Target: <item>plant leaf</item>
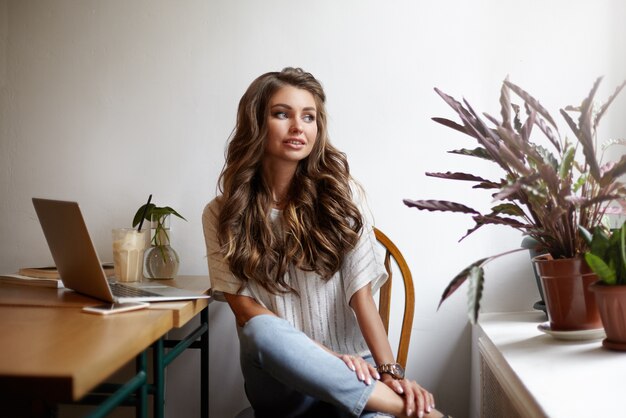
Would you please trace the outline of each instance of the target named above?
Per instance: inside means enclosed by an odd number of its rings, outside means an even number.
[[[478,320],[480,305],[480,303],[482,296],[484,284],[484,269],[479,266],[473,266],[470,270],[469,274],[468,301],[468,315],[471,323],[476,324]]]
[[[578,229],[581,235],[581,236],[588,245],[591,246],[591,245],[593,238],[592,234],[584,227],[582,225],[578,225]]]
[[[501,92],[499,101],[501,106],[502,125],[507,129],[512,130],[511,117],[511,106],[509,90],[508,86],[504,82],[501,88]],[[505,79],[505,81],[508,81],[508,75]]]
[[[531,111],[529,116],[528,118],[522,127],[520,134],[524,141],[527,142],[529,141],[532,130],[533,125],[534,126],[536,118],[536,113],[535,111]]]
[[[517,205],[512,203],[504,203],[493,207],[491,212],[498,214],[505,214],[513,216],[517,216],[524,217],[525,215],[524,211]]]
[[[601,227],[596,227],[593,232],[592,239],[590,245],[590,252],[595,255],[602,258],[606,258],[610,245],[610,238]]]
[[[556,171],[555,167],[552,166],[552,164],[540,164],[537,168],[543,183],[547,186],[550,191],[550,195],[560,198],[559,194],[561,190],[560,187],[563,184],[560,180]]]
[[[435,90],[454,111],[458,114],[464,125],[464,132],[477,139],[480,145],[482,145],[491,156],[491,159],[506,170],[506,165],[500,160],[497,145],[498,138],[495,135],[476,114],[467,101],[464,102],[467,108],[452,97],[435,88]],[[457,127],[452,126],[456,129]]]
[[[476,225],[472,228],[468,230],[464,236],[459,239],[459,242],[463,241],[468,236],[484,225],[491,224],[500,225],[504,225],[512,227],[516,229],[523,229],[528,227],[526,224],[522,223],[515,219],[504,217],[497,216],[492,214],[488,215],[481,215],[473,216],[473,221],[474,219]]]
[[[482,182],[478,184],[471,187],[474,189],[499,189],[502,185],[501,183],[489,182]]]
[[[186,219],[175,210],[169,206],[163,207],[157,207],[154,203],[150,203],[145,211],[145,215],[144,219],[148,221],[152,220],[153,214],[160,218],[167,215],[173,215],[178,217],[186,221]],[[147,204],[143,204],[137,211],[133,219],[132,227],[136,227],[141,221],[142,215]]]
[[[548,165],[555,171],[559,169],[558,161],[551,152],[542,146],[538,145],[529,149],[534,150],[533,157],[533,162],[540,166],[542,162],[543,163]],[[540,162],[534,159],[537,155],[541,158]]]
[[[469,135],[469,134],[463,125],[461,125],[451,120],[445,118],[437,117],[433,117],[432,120],[447,127],[448,127],[463,133]]]
[[[617,194],[613,194],[607,195],[601,194],[590,199],[586,198],[571,199],[578,207],[582,208],[586,208],[593,205],[604,202],[619,199],[621,196]]]
[[[511,169],[515,170],[519,173],[523,175],[529,175],[529,169],[524,164],[524,160],[523,156],[519,155],[519,150],[517,156],[515,151],[503,142],[499,144],[499,151],[501,159],[505,162],[509,169],[506,171],[512,171]]]
[[[496,126],[501,126],[501,124],[498,120],[487,113],[484,113],[483,111],[483,115],[485,118]]]
[[[550,124],[556,128],[556,124],[554,120],[549,113],[537,100],[524,90],[518,86],[512,83],[507,80],[503,82],[521,98],[532,108],[545,118]]]
[[[626,155],[623,155],[619,161],[615,163],[613,167],[604,174],[601,181],[601,184],[612,183],[613,179],[617,178],[626,173]]]
[[[470,122],[470,126],[475,129],[483,140],[488,139],[492,141],[495,139],[492,135],[492,131],[479,116],[477,112],[473,109],[469,102],[465,98],[463,101],[466,107],[465,111],[466,117],[468,122]]]
[[[430,177],[434,177],[447,179],[468,181],[485,182],[490,182],[490,181],[480,177],[470,174],[458,172],[450,172],[442,173],[432,172],[428,172],[424,174]]]
[[[600,108],[600,109],[596,115],[593,127],[594,129],[598,126],[599,122],[606,111],[618,94],[619,94],[626,84],[626,80],[625,80],[618,86],[614,92]]]
[[[410,207],[414,207],[421,210],[437,211],[452,212],[457,212],[475,214],[480,214],[479,212],[471,208],[461,204],[454,202],[438,200],[414,200],[404,199],[403,202],[406,206]]]
[[[577,138],[579,137],[578,128],[578,127],[574,121],[568,113],[563,109],[561,109],[560,112],[562,116],[565,120],[569,127],[573,132],[576,136]]]
[[[564,152],[561,164],[558,169],[559,169],[559,178],[563,180],[570,174],[573,165],[575,153],[575,147],[569,146]]]
[[[463,149],[448,151],[449,153],[454,154],[464,155],[471,156],[484,159],[486,160],[493,161],[493,159],[489,153],[487,152],[485,148],[481,147],[478,147],[472,150],[467,149]]]
[[[619,145],[626,146],[626,139],[621,138],[619,139],[612,139],[608,140],[601,145],[601,148],[603,151],[610,147],[615,145]]]
[[[588,96],[583,101],[581,105],[581,110],[579,118],[578,131],[578,139],[582,146],[586,161],[590,168],[591,175],[599,182],[601,178],[599,166],[596,157],[594,142],[594,137],[592,125],[592,111],[593,99],[600,83],[603,77],[599,77],[595,82]]]
[[[474,307],[478,310],[479,304],[482,294],[482,284],[484,275],[483,268],[484,265],[492,260],[502,256],[521,251],[526,251],[526,248],[517,248],[512,250],[511,250],[478,260],[474,262],[465,268],[451,280],[442,295],[437,309],[439,309],[444,301],[458,289],[469,276],[473,276],[471,280],[475,280],[475,284],[480,284],[480,290],[477,289],[471,292],[473,293],[472,311]],[[476,319],[478,315],[476,312]]]
[[[474,262],[465,268],[458,274],[454,277],[445,289],[442,295],[439,303],[438,308],[439,309],[442,303],[460,287],[467,278],[471,271],[473,267],[478,266],[485,262],[489,258],[484,258]]]
[[[515,131],[519,133],[521,131],[522,125],[522,124],[520,120],[520,109],[519,105],[513,104],[512,102],[511,107],[514,111],[515,114],[513,122]]]
[[[149,221],[150,221],[151,217],[150,215],[152,211],[155,207],[155,204],[151,203],[142,205],[137,211],[133,218],[132,226],[134,227],[138,226],[141,221],[144,210],[146,207],[146,205],[149,207],[145,210],[145,219]]]
[[[525,228],[527,225],[515,219],[511,218],[493,215],[486,215],[476,216],[472,217],[476,220],[478,219],[483,224],[488,224],[505,225],[510,226],[514,228]]]
[[[452,97],[443,92],[437,88],[434,88],[435,92],[451,107],[455,110],[462,120],[471,119],[471,114],[467,110],[463,108],[462,104]],[[471,134],[467,129],[463,129],[465,133]],[[442,118],[437,118],[440,119]]]
[[[501,200],[505,200],[517,194],[522,192],[523,188],[526,184],[531,184],[537,180],[541,174],[535,173],[528,177],[522,177],[517,179],[517,181],[512,184],[502,187],[499,193],[496,193],[493,197],[493,201]]]
[[[149,211],[151,215],[155,215],[160,218],[169,215],[173,215],[179,217],[180,219],[187,220],[183,217],[177,212],[172,208],[168,206],[164,207],[154,207]]]
[[[178,217],[186,221],[186,219],[175,210],[172,208],[168,206],[164,208],[168,211],[168,213]]]
[[[590,253],[585,253],[585,259],[590,268],[597,274],[599,278],[607,284],[612,285],[616,284],[616,271],[609,266],[598,256],[594,254]]]
[[[553,145],[554,145],[558,152],[562,151],[561,150],[561,146],[559,140],[555,135],[550,127],[546,123],[544,119],[538,116],[535,120],[536,124]],[[556,132],[558,133],[558,129]]]

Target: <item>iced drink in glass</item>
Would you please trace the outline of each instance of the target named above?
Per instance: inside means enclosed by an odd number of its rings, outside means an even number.
[[[127,228],[117,228],[113,230],[113,257],[115,274],[118,282],[135,282],[143,280],[143,272],[144,252],[147,246],[150,232],[148,228],[140,232],[134,229]]]

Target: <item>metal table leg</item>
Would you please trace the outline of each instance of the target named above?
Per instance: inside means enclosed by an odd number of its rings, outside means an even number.
[[[209,393],[209,346],[208,323],[208,307],[201,312],[201,324],[206,326],[206,332],[203,333],[201,339],[201,386],[200,384],[201,392],[201,417],[208,418],[209,402],[208,391]]]
[[[165,398],[165,368],[166,366],[164,356],[164,337],[158,339],[154,344],[153,357],[153,372],[154,376],[153,380],[154,390],[153,396],[154,412],[154,418],[164,418]]]

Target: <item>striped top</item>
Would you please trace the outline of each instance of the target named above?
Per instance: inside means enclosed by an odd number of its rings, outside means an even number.
[[[349,305],[349,301],[355,292],[367,284],[372,283],[372,292],[377,291],[387,278],[381,253],[377,250],[375,236],[371,226],[367,223],[355,248],[347,254],[342,267],[330,280],[324,281],[314,272],[306,272],[291,266],[286,274],[286,282],[298,292],[300,296],[292,293],[274,295],[255,283],[249,282],[240,294],[252,297],[260,304],[286,320],[314,340],[340,354],[356,354],[362,356],[370,352],[359,328],[355,314]],[[227,263],[220,253],[217,235],[217,226],[220,207],[217,197],[205,207],[203,214],[203,225],[207,251],[208,265],[212,291],[236,294],[242,281],[232,274]],[[273,208],[271,216],[276,225],[280,225],[280,211]]]

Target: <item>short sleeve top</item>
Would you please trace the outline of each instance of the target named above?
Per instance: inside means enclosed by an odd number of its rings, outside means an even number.
[[[364,355],[370,353],[358,325],[355,314],[349,305],[350,300],[356,291],[371,283],[372,292],[376,292],[388,278],[384,267],[382,254],[378,251],[373,229],[370,224],[365,225],[356,246],[347,254],[339,271],[328,281],[322,279],[317,273],[304,271],[290,265],[286,274],[285,281],[298,292],[274,295],[255,282],[248,282],[240,294],[254,298],[260,304],[286,320],[314,340],[339,353]],[[236,294],[243,282],[231,273],[227,262],[220,253],[217,232],[220,207],[219,197],[208,203],[203,212],[203,226],[207,250],[207,256],[212,292]],[[271,216],[274,222],[280,222],[281,211],[273,209]]]

